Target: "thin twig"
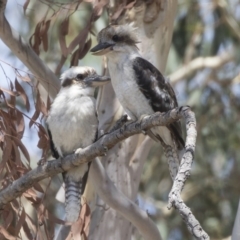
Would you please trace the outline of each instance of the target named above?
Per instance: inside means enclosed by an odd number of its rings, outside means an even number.
[[[48,68],[34,51],[31,47],[22,37],[17,31],[13,29],[5,17],[4,12],[5,8],[6,0],[0,0],[0,39],[11,49],[12,53],[20,59],[27,67],[37,78],[37,79],[44,87],[48,92],[53,99],[57,94],[60,88],[60,82],[53,72]]]

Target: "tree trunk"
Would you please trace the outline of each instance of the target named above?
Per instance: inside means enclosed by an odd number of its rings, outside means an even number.
[[[138,46],[143,57],[150,61],[163,73],[166,65],[168,53],[170,48],[173,29],[173,24],[177,7],[177,1],[171,0],[156,0],[147,5],[141,1],[137,1],[134,8],[127,10],[123,17],[117,21],[118,24],[129,23],[133,23],[133,27],[137,27],[137,31],[140,42]],[[102,158],[102,162],[110,178],[118,189],[133,201],[136,201],[143,165],[151,147],[152,140],[142,135],[131,137],[117,145],[109,151],[106,157]],[[98,199],[95,210],[92,215],[92,219],[89,239],[95,240],[96,239],[131,239],[132,231],[132,225],[115,211],[107,206],[102,200]],[[115,96],[111,85],[109,84],[100,91],[98,98],[98,109],[100,124],[98,129],[106,131],[114,124],[114,122],[122,116],[123,110]],[[110,13],[119,8],[120,2],[116,1],[110,4]]]
[[[170,46],[173,29],[173,22],[175,17],[177,2],[173,0],[161,0],[143,1],[137,0],[134,8],[128,8],[125,12],[123,17],[116,20],[117,24],[128,23],[133,23],[137,29],[139,40],[142,41],[138,45],[143,57],[155,65],[163,74],[165,67]],[[134,202],[136,201],[138,189],[144,162],[151,147],[151,140],[143,135],[139,135],[130,138],[114,147],[102,160],[102,162],[110,178],[118,189],[130,199]],[[39,81],[53,98],[59,89],[59,82],[55,75],[48,69],[36,55],[32,49],[11,27],[5,18],[4,13],[6,0],[0,5],[0,37],[26,66],[37,76]],[[132,225],[112,209],[107,206],[99,199],[96,205],[96,208],[92,215],[92,220],[89,239],[130,239],[132,234]],[[98,108],[100,123],[99,129],[108,130],[114,123],[118,119],[122,116],[123,110],[115,96],[112,88],[110,83],[99,92],[98,101]],[[124,2],[115,0],[110,3],[110,14],[117,11]]]

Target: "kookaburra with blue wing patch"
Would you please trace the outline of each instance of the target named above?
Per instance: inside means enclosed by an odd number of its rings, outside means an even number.
[[[96,102],[94,96],[94,91],[95,87],[103,85],[110,80],[110,78],[97,75],[94,69],[89,67],[73,67],[61,74],[61,89],[51,106],[50,112],[46,122],[49,130],[49,135],[51,142],[51,146],[54,158],[63,157],[72,153],[79,148],[84,148],[93,143],[97,137],[98,123],[96,108]],[[65,199],[66,221],[69,222],[74,222],[78,220],[79,215],[81,208],[81,195],[83,194],[87,178],[89,167],[89,163],[85,163],[75,168],[63,173],[63,178],[65,185]]]
[[[136,44],[139,42],[136,36],[135,31],[130,25],[113,25],[105,28],[98,33],[98,45],[91,49],[94,55],[106,55],[108,60],[108,67],[113,87],[117,97],[127,114],[134,120],[140,119],[145,115],[149,115],[155,112],[165,112],[178,106],[174,91],[167,79],[163,77],[159,70],[141,56]],[[178,154],[178,150],[182,150],[184,147],[184,140],[182,139],[180,122],[176,122],[167,126],[155,127],[148,131],[147,130],[148,135],[154,139],[162,142],[169,164],[172,164],[174,169],[171,174],[173,179],[175,177],[178,170],[179,159]]]

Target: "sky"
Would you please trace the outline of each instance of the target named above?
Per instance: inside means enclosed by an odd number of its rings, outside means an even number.
[[[14,82],[15,74],[13,68],[9,64],[20,70],[27,71],[27,69],[18,58],[12,55],[11,51],[0,39],[0,87],[8,88],[9,83],[9,79]],[[18,31],[25,35],[28,31],[28,27],[27,20],[23,18],[23,5],[26,0],[19,0],[17,1],[13,0],[9,0],[5,12],[6,17],[12,27],[13,28]],[[38,158],[41,156],[38,148],[36,147],[37,143],[37,137],[33,137],[37,134],[36,129],[29,130],[26,126],[22,140],[29,152],[30,156],[34,156],[33,159]],[[26,87],[27,94],[31,93],[31,88],[25,84],[22,84]],[[31,107],[29,113],[26,113],[30,116],[32,116],[35,110]],[[28,125],[29,120],[25,117],[25,125]],[[30,101],[30,106],[33,105],[33,101]],[[9,78],[7,80],[6,76]]]
[[[10,49],[0,40],[0,87],[9,88],[9,79],[14,81],[15,77],[14,69],[10,66],[13,66],[19,70],[22,70],[22,76],[25,72],[29,72],[22,62],[12,54]],[[23,16],[23,6],[26,0],[9,0],[6,8],[5,13],[7,19],[12,27],[19,32],[22,36],[26,36],[25,39],[27,42],[29,37],[32,33],[29,30],[28,21],[27,16]],[[32,160],[37,160],[32,162],[32,166],[36,166],[36,161],[40,160],[41,155],[41,151],[37,147],[38,138],[37,135],[37,130],[34,126],[30,129],[28,128],[29,120],[24,116],[26,126],[24,135],[22,140],[29,152],[30,156],[32,156]],[[94,67],[100,74],[102,70],[101,58],[97,58],[89,54],[83,59],[78,63],[81,65],[88,65]],[[19,78],[19,81],[23,86],[26,92],[29,97],[31,107],[29,112],[25,114],[31,117],[34,113],[34,103],[31,97],[32,95],[32,90],[30,86],[23,82]],[[104,27],[104,23],[103,19],[99,19],[96,23],[97,32]],[[93,40],[93,44],[95,44],[96,40]],[[31,11],[31,7],[29,7],[29,11]],[[42,123],[45,122],[43,118]],[[52,52],[48,53],[52,55]],[[63,67],[64,70],[67,67]]]
[[[11,66],[7,65],[8,64],[12,65],[20,70],[27,71],[27,69],[22,62],[13,56],[9,48],[0,40],[0,86],[8,89],[8,79],[6,79],[6,76],[14,82],[15,77],[15,73]],[[23,5],[25,2],[25,0],[9,0],[6,9],[5,13],[10,25],[22,35],[29,37],[31,33],[29,32],[28,21],[27,16],[23,16]],[[200,14],[203,21],[207,27],[204,28],[204,36],[205,40],[211,42],[214,36],[214,28],[215,20],[211,11],[211,2],[208,0],[198,0],[200,8]],[[23,138],[23,142],[28,147],[29,153],[39,159],[41,154],[39,150],[36,146],[37,144],[36,129],[31,129],[31,130],[27,127],[24,134]],[[100,74],[102,69],[101,58],[96,58],[88,54],[84,59],[80,61],[80,65],[88,65],[94,67]],[[208,68],[198,74],[196,74],[195,81],[191,81],[196,85],[194,87],[201,85],[201,83],[205,78],[204,76],[208,75]],[[185,88],[179,84],[176,88],[176,92],[179,99],[180,105],[185,103],[186,99],[181,89]],[[96,23],[97,32],[103,27],[105,23],[101,18]],[[234,94],[240,96],[240,85],[234,85],[232,89]],[[31,96],[31,88],[27,84],[23,83],[23,87],[24,86],[29,96]],[[238,6],[235,9],[236,19],[239,14],[240,16],[240,10]],[[28,114],[31,117],[34,113],[34,108],[32,106]],[[238,2],[235,0],[231,0],[231,6],[233,6]],[[222,47],[222,51],[226,51],[226,47]],[[25,118],[26,125],[28,125],[28,119]],[[93,39],[93,46],[97,41]],[[33,106],[34,102],[32,101],[29,103]],[[181,8],[183,12],[181,13],[184,14],[184,8]]]

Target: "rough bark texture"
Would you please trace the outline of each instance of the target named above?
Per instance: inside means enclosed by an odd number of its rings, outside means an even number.
[[[196,141],[196,122],[194,113],[187,107],[180,108],[176,108],[166,113],[156,113],[147,117],[141,121],[125,125],[119,129],[106,135],[90,146],[84,149],[78,149],[75,153],[59,159],[48,162],[29,172],[17,180],[10,186],[0,192],[0,210],[7,203],[19,196],[35,183],[45,178],[70,169],[77,166],[82,163],[90,161],[94,158],[105,154],[106,150],[111,148],[116,144],[125,139],[144,130],[149,129],[154,126],[164,126],[173,122],[181,118],[185,119],[187,131],[187,136],[185,150],[179,170],[172,189],[169,195],[169,208],[173,206],[178,210],[183,219],[186,223],[188,228],[197,239],[210,239],[204,231],[195,217],[182,200],[180,195],[187,177],[189,176],[194,154]],[[140,210],[135,203],[128,198],[117,189],[109,178],[100,161],[98,159],[93,162],[90,174],[90,182],[95,188],[96,193],[113,209],[126,219],[131,222],[146,239],[161,239],[160,233],[155,225],[144,211]],[[114,222],[108,222],[108,219],[104,219],[109,223],[105,231],[110,235],[112,234],[117,237],[116,230],[111,227]],[[107,209],[107,207],[102,204],[103,214],[103,218]],[[101,235],[98,239],[102,239]]]
[[[93,215],[91,233],[89,239],[130,239],[132,234],[132,226],[129,221],[136,227],[145,239],[162,239],[156,227],[146,214],[134,204],[136,198],[143,165],[151,145],[151,140],[143,135],[134,136],[127,139],[126,138],[140,132],[144,129],[153,126],[166,124],[186,116],[187,109],[181,109],[177,108],[165,114],[155,114],[145,119],[140,124],[133,123],[104,137],[94,144],[83,150],[79,150],[76,155],[71,155],[63,159],[52,161],[29,172],[0,193],[0,207],[17,197],[36,182],[47,177],[69,169],[79,164],[83,161],[89,161],[93,158],[106,152],[105,147],[110,148],[117,144],[102,160],[108,173],[109,179],[98,159],[93,164],[93,169],[90,174],[97,193],[106,202],[100,201]],[[138,29],[138,34],[141,42],[138,46],[143,56],[164,72],[167,57],[170,45],[177,2],[172,0],[160,0],[144,3],[138,0],[135,7],[127,10],[126,14],[117,22],[122,23],[133,23]],[[0,5],[0,37],[19,59],[26,65],[53,98],[59,90],[59,82],[55,75],[45,65],[18,33],[11,28],[4,15],[6,0],[1,0]],[[188,133],[187,144],[187,151],[182,161],[180,170],[174,183],[173,188],[169,196],[169,207],[173,206],[179,210],[190,230],[198,239],[209,239],[191,212],[181,200],[180,193],[188,176],[193,158],[196,136],[193,121],[189,120],[187,124]],[[100,122],[100,129],[108,130],[123,113],[122,109],[115,96],[110,84],[99,92],[98,103]],[[111,6],[110,10],[118,7],[121,2],[116,1]],[[116,185],[112,185],[111,179]],[[124,142],[118,143],[125,138]],[[106,204],[114,209],[108,208]]]
[[[191,168],[193,161],[194,156],[196,139],[197,135],[196,126],[196,121],[194,113],[187,110],[183,110],[183,114],[186,120],[186,124],[187,136],[185,146],[185,152],[181,160],[181,163],[179,167],[177,175],[174,181],[174,183],[169,195],[169,201],[168,208],[171,208],[173,206],[178,210],[181,216],[187,225],[189,230],[196,239],[202,239],[200,240],[210,239],[206,232],[202,228],[200,224],[195,217],[191,211],[186,205],[183,201],[181,197],[181,192],[184,186],[187,179],[190,175]]]
[[[105,155],[107,150],[112,148],[118,143],[126,139],[135,134],[138,134],[142,132],[142,129],[149,129],[154,126],[160,126],[169,124],[181,118],[183,114],[181,113],[183,112],[182,108],[176,108],[166,113],[156,113],[147,117],[143,120],[139,122],[130,123],[125,125],[119,129],[107,134],[91,145],[83,149],[77,149],[75,153],[67,156],[63,158],[59,158],[58,160],[51,160],[33,170],[30,171],[22,177],[15,181],[8,187],[0,192],[0,207],[8,202],[10,202],[29,188],[36,182],[48,177],[70,169],[77,166],[82,163],[85,163],[90,161],[96,157]]]
[[[146,5],[144,1],[137,1],[136,6],[126,11],[124,15],[115,22],[119,24],[126,23],[130,23],[137,27],[138,37],[141,42],[138,45],[142,56],[152,63],[163,73],[165,68],[168,54],[171,43],[173,28],[173,24],[177,7],[177,1],[169,0],[151,1],[151,4]],[[116,145],[102,160],[102,162],[110,178],[114,183],[117,188],[133,201],[136,201],[137,194],[141,175],[144,164],[152,143],[151,139],[142,135],[138,135],[130,138]],[[108,207],[99,199],[96,208],[92,216],[92,220],[89,239],[131,239],[132,231],[132,226],[128,221],[124,219],[114,210]],[[100,123],[100,130],[108,130],[114,123],[118,119],[122,116],[123,110],[115,96],[110,84],[102,89],[98,97],[98,107]],[[118,8],[122,1],[112,1],[110,4],[110,14]],[[161,160],[161,156],[159,156],[159,161]]]
[[[145,211],[141,210],[135,203],[130,200],[123,194],[118,190],[109,178],[104,168],[97,158],[92,164],[89,177],[90,175],[91,183],[96,187],[94,188],[99,190],[97,192],[100,198],[107,203],[109,207],[113,208],[121,216],[132,223],[137,229],[144,239],[158,240],[162,239],[159,232],[157,227]],[[109,235],[115,234],[115,230],[111,226],[111,222],[108,222],[108,227],[106,230]]]

